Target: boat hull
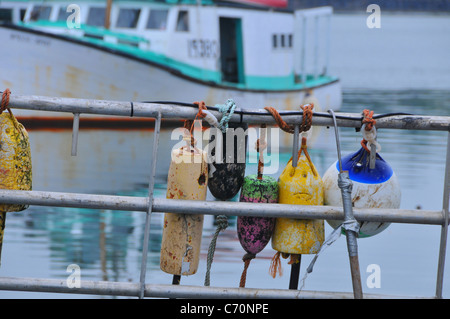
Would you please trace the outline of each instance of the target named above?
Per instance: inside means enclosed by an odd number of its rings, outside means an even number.
[[[129,101],[173,101],[190,103],[202,100],[208,105],[222,104],[232,97],[238,107],[244,109],[261,109],[268,105],[281,110],[300,110],[299,106],[304,103],[307,95],[316,99],[315,111],[338,110],[341,105],[341,90],[339,81],[335,81],[315,87],[296,90],[275,91],[263,90],[248,90],[218,85],[185,76],[173,69],[121,52],[78,40],[23,27],[12,26],[0,26],[0,40],[4,48],[2,55],[2,71],[0,75],[0,88],[10,88],[13,94]],[[71,116],[62,112],[44,112],[28,110],[13,110],[19,120],[43,124],[49,127],[54,119],[54,124],[60,126],[64,123],[71,127]],[[86,123],[90,122],[104,128],[106,122],[113,126],[127,125],[124,119],[101,117],[94,115],[82,115],[82,122]],[[140,128],[139,122],[135,121],[130,128],[135,125]]]

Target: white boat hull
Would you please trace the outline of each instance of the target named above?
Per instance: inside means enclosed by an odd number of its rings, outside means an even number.
[[[5,49],[2,53],[2,71],[0,75],[0,91],[8,87],[13,94],[50,96],[128,101],[174,101],[191,103],[195,101],[205,101],[206,105],[213,105],[225,103],[231,97],[241,109],[261,109],[268,105],[281,110],[300,110],[299,106],[304,103],[307,92],[317,99],[314,111],[325,111],[331,108],[337,110],[341,105],[341,90],[339,81],[316,87],[302,90],[280,91],[246,90],[214,85],[184,76],[166,67],[90,44],[20,27],[0,26],[0,41]],[[14,114],[20,119],[34,119],[41,118],[61,120],[65,117],[70,124],[70,116],[66,113],[55,113],[26,110],[14,110]],[[86,119],[93,116],[83,115],[82,119]]]

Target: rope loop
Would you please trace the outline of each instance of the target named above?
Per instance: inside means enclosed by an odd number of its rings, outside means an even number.
[[[303,113],[302,119],[302,123],[300,127],[300,132],[304,132],[309,131],[312,125],[312,121],[314,104],[312,103],[308,104],[302,105],[299,107],[302,109]]]
[[[236,106],[236,105],[233,99],[228,99],[224,105],[216,105],[216,107],[218,107],[220,112],[222,113],[222,117],[219,123],[219,127],[224,134],[228,128],[228,123],[232,116],[235,110]]]
[[[282,118],[276,109],[272,107],[265,107],[264,109],[268,111],[272,116],[275,120],[277,124],[280,128],[281,129],[286,132],[292,134],[294,133],[294,126],[292,125],[287,124]]]
[[[201,111],[206,110],[207,110],[206,106],[204,101],[197,102],[197,101],[192,104],[199,106],[198,107],[198,114],[197,112],[196,119],[197,117],[201,118],[205,118],[206,114]]]
[[[312,125],[312,121],[314,104],[310,102],[310,104],[301,105],[300,107],[303,111],[302,121],[299,132],[305,132],[310,129]],[[275,108],[271,107],[265,107],[264,109],[268,111],[272,115],[276,122],[279,127],[284,131],[291,134],[294,134],[294,125],[289,125],[284,121],[279,113]]]
[[[8,106],[9,104],[10,95],[11,93],[9,88],[7,88],[2,94],[2,96],[0,108],[0,114],[7,109],[9,110]]]
[[[361,142],[361,146],[369,153],[371,152],[370,147],[372,144],[376,146],[376,152],[380,152],[381,150],[381,145],[376,141],[376,137],[377,133],[375,128],[376,122],[373,118],[374,111],[371,111],[367,109],[363,110],[362,131],[363,138]]]
[[[373,117],[374,111],[373,111],[366,109],[364,110],[363,111],[363,118],[362,123],[363,125],[366,124],[365,129],[366,131],[370,131],[376,124],[376,120],[373,119]]]

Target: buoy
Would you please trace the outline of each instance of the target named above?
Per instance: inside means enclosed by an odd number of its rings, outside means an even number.
[[[371,125],[367,131],[364,125],[362,130],[364,137],[361,148],[356,152],[343,157],[342,160],[342,169],[349,172],[349,177],[352,182],[352,203],[355,208],[399,208],[401,200],[401,191],[397,176],[389,163],[384,160],[378,153],[380,149],[379,144],[375,141],[376,133],[373,120]],[[337,161],[328,168],[323,177],[324,185],[325,189],[324,194],[324,204],[332,206],[342,206],[342,199],[341,192],[337,184],[339,171],[339,163]],[[384,230],[391,224],[384,222],[360,222],[359,238],[374,236]],[[327,223],[335,229],[340,226],[341,221],[335,220],[327,220]],[[371,140],[372,150],[368,149],[366,138]],[[373,156],[371,161],[371,152],[375,152],[376,156]],[[369,139],[366,134],[372,133],[372,137]],[[365,109],[366,116],[368,114]]]
[[[218,128],[212,128],[216,133],[211,135],[210,144],[215,141],[216,145],[211,151],[211,155],[214,159],[209,165],[209,178],[208,187],[212,195],[219,200],[228,200],[233,198],[240,190],[245,176],[246,160],[247,136],[246,131],[249,126],[245,123],[227,123],[233,113],[236,105],[232,99],[229,99],[225,105],[219,105],[223,115],[220,121]],[[216,138],[219,133],[221,138]]]
[[[0,122],[0,144],[1,148],[0,157],[0,189],[23,190],[32,190],[32,173],[31,152],[28,134],[25,128],[16,119],[8,107],[10,91],[7,88],[2,95]],[[6,212],[18,212],[26,209],[29,205],[9,204],[0,204],[0,258],[1,254],[5,226]],[[2,112],[7,109],[9,112]]]
[[[288,163],[279,178],[279,203],[302,205],[323,205],[323,182],[309,156],[305,154],[300,156],[299,155],[297,167],[292,167],[292,158]],[[285,218],[277,218],[272,240],[272,248],[284,254],[314,254],[318,252],[324,240],[324,221],[312,219],[308,220]],[[299,153],[307,149],[306,142],[306,138],[302,138],[302,146]]]
[[[374,170],[369,168],[369,152],[362,148],[356,152],[343,157],[342,160],[342,166],[343,170],[349,171],[349,177],[353,184],[352,193],[352,203],[355,208],[400,208],[401,192],[397,176],[390,165],[377,153]],[[337,183],[339,171],[338,163],[337,161],[328,168],[323,177],[325,190],[324,192],[325,196],[324,201],[325,205],[336,206],[342,206],[342,198],[340,190]],[[384,230],[391,224],[384,222],[360,222],[359,238],[374,236]],[[340,227],[341,221],[337,220],[327,220],[327,223],[334,228]]]
[[[251,260],[259,253],[263,250],[270,241],[275,225],[275,218],[264,217],[238,216],[237,221],[237,232],[240,243],[246,253],[243,257],[244,265],[244,270],[241,276],[240,287],[245,287],[247,269]],[[270,176],[263,176],[263,162],[262,153],[266,146],[265,137],[265,125],[262,125],[261,137],[257,142],[256,148],[259,155],[258,174],[245,176],[240,195],[240,202],[267,203],[278,203],[278,183],[276,179]]]
[[[222,133],[218,128],[216,133],[222,135],[221,152],[222,157],[218,158],[220,155],[216,148],[212,149],[211,155],[215,157],[213,161],[209,165],[209,180],[208,187],[212,195],[219,200],[228,200],[233,198],[240,190],[244,180],[246,165],[246,158],[247,136],[246,132],[248,125],[244,123],[229,123],[226,133]],[[214,134],[211,136],[210,144],[216,139]],[[215,146],[220,148],[219,142]]]
[[[165,213],[162,240],[160,262],[160,268],[165,272],[176,276],[185,275],[185,276],[195,274],[198,268],[203,226],[203,215],[171,213]],[[187,146],[172,151],[168,177],[166,197],[171,199],[202,200],[206,199],[208,176],[207,153],[196,148]]]

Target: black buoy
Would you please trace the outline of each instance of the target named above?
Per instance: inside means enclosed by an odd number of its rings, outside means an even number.
[[[212,149],[210,154],[214,158],[209,164],[209,176],[208,187],[212,195],[219,200],[227,200],[231,199],[238,193],[242,186],[244,180],[246,164],[247,132],[248,125],[244,123],[228,123],[228,128],[224,134],[219,128],[213,128],[216,134],[211,134],[210,144],[216,140],[216,144]],[[217,134],[221,134],[222,139],[216,138]],[[219,146],[222,154],[218,151]]]

